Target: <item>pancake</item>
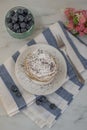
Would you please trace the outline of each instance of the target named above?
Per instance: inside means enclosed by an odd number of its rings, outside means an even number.
[[[56,75],[57,71],[57,66],[58,68],[56,61],[54,57],[46,51],[41,49],[38,49],[34,51],[33,52],[28,54],[25,59],[24,62],[24,66],[25,72],[29,78],[33,80],[35,82],[41,84],[45,84],[49,83],[53,80],[55,75]]]

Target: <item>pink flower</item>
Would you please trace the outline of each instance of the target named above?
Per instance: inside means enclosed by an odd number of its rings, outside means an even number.
[[[66,8],[65,12],[64,12],[67,17],[67,18],[71,19],[75,11],[75,9],[73,8]]]
[[[87,28],[85,28],[84,30],[84,34],[85,32],[87,35]]]
[[[75,32],[79,32],[80,30],[80,26],[76,26],[75,30],[77,31]]]
[[[79,35],[82,36],[84,35],[84,32],[79,32]]]
[[[87,10],[82,10],[82,14],[86,19],[87,17]]]
[[[67,28],[70,30],[74,29],[74,27],[73,22],[69,22],[67,25]]]
[[[86,19],[84,15],[81,15],[79,19],[79,23],[82,24],[84,24],[86,21]]]
[[[84,24],[81,24],[80,26],[80,30],[83,31],[85,28]]]
[[[77,31],[75,32],[80,32],[84,31],[85,27],[84,24],[82,24],[77,26],[76,26],[75,30]]]
[[[81,12],[82,11],[79,10],[75,11],[75,14],[80,14]]]
[[[68,21],[66,25],[67,27],[73,34],[77,32],[80,36],[82,36],[86,34],[87,34],[87,10],[76,10],[73,8],[67,8],[64,13],[65,13],[65,14],[67,17]]]

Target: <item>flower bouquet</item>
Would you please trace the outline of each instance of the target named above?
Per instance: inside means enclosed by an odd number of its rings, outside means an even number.
[[[72,34],[77,35],[84,36],[82,35],[87,35],[87,10],[76,10],[73,8],[66,8],[64,12],[66,16],[67,20],[65,24],[65,25]]]

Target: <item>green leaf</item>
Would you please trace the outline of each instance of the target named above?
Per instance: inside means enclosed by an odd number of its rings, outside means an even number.
[[[79,33],[74,33],[76,34],[72,34],[75,36],[79,35]]]
[[[75,15],[73,18],[74,25],[77,25],[78,23],[78,19]]]
[[[76,30],[73,30],[71,31],[73,35],[77,36],[77,35],[80,33],[76,32]]]

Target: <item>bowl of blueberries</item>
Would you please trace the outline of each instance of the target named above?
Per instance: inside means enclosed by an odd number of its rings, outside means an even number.
[[[31,12],[31,11],[24,7],[18,6],[16,7],[15,7],[9,10],[6,15],[5,18],[5,22],[6,28],[8,32],[11,36],[15,38],[22,39],[28,37],[32,32],[34,28],[34,18]]]

